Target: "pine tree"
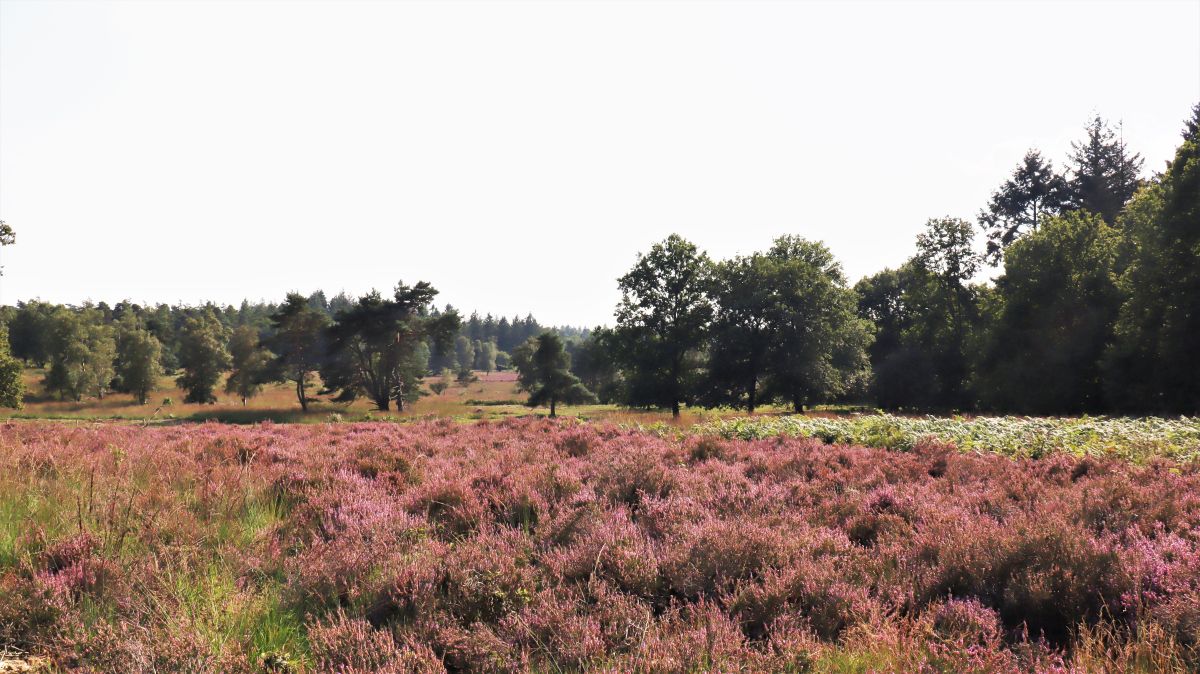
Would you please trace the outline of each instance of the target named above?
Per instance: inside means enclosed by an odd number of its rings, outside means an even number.
[[[981,211],[978,217],[979,223],[988,236],[986,260],[994,266],[1000,263],[1004,250],[1020,236],[1037,230],[1045,216],[1059,213],[1066,204],[1069,194],[1066,180],[1055,172],[1051,163],[1042,159],[1040,153],[1030,149],[1014,173],[992,196],[987,208]]]
[[[1072,143],[1073,152],[1070,156],[1069,203],[1075,209],[1084,209],[1099,214],[1109,225],[1114,224],[1123,207],[1133,196],[1141,185],[1140,175],[1143,163],[1140,154],[1129,154],[1122,137],[1098,115],[1086,127],[1087,138],[1082,143]]]
[[[532,337],[514,351],[514,359],[518,372],[518,382],[520,389],[530,394],[526,404],[531,407],[549,406],[551,418],[556,416],[557,404],[582,404],[595,402],[595,397],[570,370],[570,359],[559,336],[551,332],[545,332],[537,337]]]

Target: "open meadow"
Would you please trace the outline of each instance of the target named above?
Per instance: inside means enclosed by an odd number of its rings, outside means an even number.
[[[762,432],[756,440],[531,418],[462,424],[445,419],[408,423],[138,425],[9,421],[0,435],[0,639],[10,660],[40,671],[187,672],[689,672],[1190,672],[1200,666],[1200,472],[1196,462],[1152,454],[1137,462],[1115,455],[1048,450],[1032,458],[920,439],[901,448],[872,448]]]
[[[414,420],[424,418],[448,418],[462,421],[491,420],[545,413],[545,409],[533,410],[523,404],[528,396],[517,388],[516,373],[512,371],[474,372],[475,381],[453,384],[440,394],[427,388],[436,378],[430,377],[423,383],[425,395],[402,410],[377,411],[369,400],[361,398],[351,403],[335,403],[317,399],[306,413],[301,412],[293,386],[286,384],[271,383],[263,386],[262,392],[244,403],[234,395],[224,393],[223,383],[217,387],[217,401],[212,404],[184,403],[185,392],[178,387],[174,377],[162,376],[148,404],[142,406],[128,393],[111,392],[102,399],[86,397],[79,401],[63,400],[45,391],[42,382],[46,372],[42,369],[28,368],[23,372],[26,394],[23,408],[19,410],[0,408],[0,419],[27,419],[140,421],[149,424],[207,421],[231,423],[253,423],[264,421],[291,423],[323,423],[333,421]],[[660,410],[633,410],[612,405],[580,405],[561,408],[560,414],[585,420],[609,420],[621,423],[667,423],[681,427],[738,414],[732,410],[688,410],[676,421]]]

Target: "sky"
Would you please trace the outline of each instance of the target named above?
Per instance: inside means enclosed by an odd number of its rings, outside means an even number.
[[[611,325],[619,278],[655,242],[678,232],[717,259],[766,249],[782,233],[825,241],[852,280],[906,260],[926,219],[948,215],[972,219],[1031,146],[1061,166],[1093,114],[1122,123],[1125,141],[1157,172],[1173,154],[1184,120],[1200,97],[1200,2],[769,2],[526,2],[48,2],[0,0],[0,217],[15,228],[18,242],[0,252],[0,301],[239,303],[243,298],[280,300],[288,290],[360,293],[426,279],[441,291],[438,302],[496,315],[533,314],[545,325]]]

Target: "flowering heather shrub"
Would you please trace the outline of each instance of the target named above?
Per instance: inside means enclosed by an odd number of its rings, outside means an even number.
[[[1138,464],[1107,456],[1051,452],[1039,459],[966,452],[924,438],[901,451],[783,436],[751,440],[667,436],[605,426],[519,420],[465,426],[452,423],[141,427],[110,425],[7,424],[0,430],[0,568],[0,648],[45,656],[67,671],[377,672],[572,671],[869,672],[1196,671],[1200,659],[1200,466],[1159,457]]]

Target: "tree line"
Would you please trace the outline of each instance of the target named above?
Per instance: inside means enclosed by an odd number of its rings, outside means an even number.
[[[311,401],[325,394],[340,402],[366,396],[382,409],[411,402],[419,393],[416,381],[429,372],[448,371],[465,380],[473,370],[489,371],[512,366],[510,352],[547,329],[531,316],[508,318],[474,314],[463,320],[454,306],[434,307],[436,292],[425,282],[411,288],[400,284],[392,298],[373,292],[355,299],[340,293],[329,300],[321,290],[307,296],[291,292],[281,304],[244,301],[239,307],[208,304],[198,307],[162,304],[146,307],[128,301],[70,306],[31,301],[0,309],[0,321],[7,333],[1,344],[9,350],[0,356],[0,377],[5,371],[11,394],[0,393],[0,404],[17,408],[24,393],[20,376],[21,364],[46,369],[42,384],[48,393],[68,401],[103,397],[111,392],[128,393],[144,405],[164,376],[174,375],[188,402],[211,403],[225,374],[225,392],[247,401],[271,383],[287,382],[295,387],[298,402],[305,411]],[[588,331],[564,326],[553,330],[568,336],[585,336]]]
[[[1141,157],[1127,148],[1118,130],[1096,116],[1060,170],[1032,149],[977,215],[975,223],[947,216],[928,220],[907,263],[851,283],[826,245],[794,235],[781,236],[765,251],[716,261],[678,234],[654,245],[617,281],[621,294],[613,327],[545,329],[532,318],[461,317],[453,307],[435,307],[436,290],[425,281],[359,297],[289,294],[281,305],[243,303],[240,308],[102,305],[73,308],[31,302],[2,310],[12,354],[0,354],[0,377],[16,358],[46,368],[45,388],[65,398],[101,397],[111,390],[126,391],[145,403],[159,377],[175,372],[189,402],[213,402],[221,375],[227,371],[226,391],[247,400],[269,382],[289,382],[304,410],[318,395],[342,402],[366,397],[379,409],[401,408],[420,397],[424,378],[443,373],[429,388],[436,391],[450,375],[468,379],[473,371],[515,367],[533,406],[593,401],[669,409],[677,416],[683,406],[755,408],[773,403],[798,411],[822,402],[860,402],[892,409],[929,411],[972,410],[1037,414],[1117,413],[1196,413],[1200,404],[1200,104],[1185,124],[1183,142],[1163,170],[1144,180]],[[996,273],[990,283],[973,280],[988,269]],[[984,249],[974,246],[977,229],[983,231]]]
[[[575,374],[600,400],[671,409],[677,416],[681,405],[732,406],[752,411],[763,403],[783,403],[797,410],[814,403],[862,400],[884,408],[926,411],[974,410],[1034,414],[1123,413],[1197,413],[1200,403],[1200,104],[1185,124],[1182,143],[1163,171],[1141,179],[1142,157],[1129,151],[1117,130],[1096,116],[1060,171],[1032,149],[972,222],[950,217],[930,219],[915,240],[915,255],[897,269],[886,269],[849,286],[839,265],[824,245],[792,236],[779,237],[767,252],[716,262],[677,235],[653,246],[618,283],[622,292],[615,328],[599,328],[570,349]],[[990,284],[972,280],[988,266],[998,273]],[[973,245],[977,227],[986,239],[983,251]]]

